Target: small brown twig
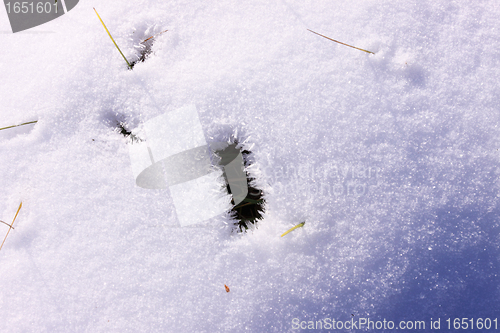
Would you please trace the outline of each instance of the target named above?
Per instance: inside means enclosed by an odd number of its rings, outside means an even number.
[[[9,233],[10,233],[10,230],[13,229],[13,225],[15,221],[22,206],[22,202],[21,202],[14,218],[11,224],[9,225],[10,227],[0,247],[0,251],[1,250]]]
[[[360,50],[371,54],[376,54],[370,51],[366,50],[350,45],[333,39],[318,33],[313,31],[309,29],[306,29],[309,31],[313,33],[318,35],[335,42],[346,46]]]
[[[11,225],[5,222],[0,220],[0,222],[8,226],[13,229],[14,229]]]

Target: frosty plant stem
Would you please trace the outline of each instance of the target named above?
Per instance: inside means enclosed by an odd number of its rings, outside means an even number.
[[[285,236],[287,234],[296,229],[304,226],[305,222],[305,221],[293,227],[281,235],[281,237]]]
[[[126,62],[129,68],[132,69],[132,67],[131,65],[126,58],[120,49],[111,35],[109,31],[99,15],[95,9],[94,7],[94,10],[100,21],[104,27],[109,36],[120,53]]]
[[[13,125],[1,128],[0,129],[1,130],[7,129],[11,128],[25,125],[35,123],[37,123],[37,121],[30,121],[32,122],[28,122],[17,125]]]
[[[10,230],[13,229],[13,225],[17,217],[19,212],[22,207],[22,202],[21,202],[14,218],[12,222],[9,226],[9,228],[5,237],[0,247],[0,251],[1,250],[9,233],[10,233]]]
[[[335,42],[352,48],[366,52],[372,54],[376,54],[370,51],[366,50],[350,45],[333,39],[318,33],[313,31],[309,29],[306,29],[309,31],[313,33],[318,35]]]

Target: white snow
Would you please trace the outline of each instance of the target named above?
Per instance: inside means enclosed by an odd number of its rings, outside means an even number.
[[[0,128],[38,119],[36,124],[0,131],[0,221],[11,222],[21,201],[23,206],[0,254],[0,328],[6,332],[294,332],[293,321],[355,320],[426,321],[441,319],[441,329],[445,328],[447,318],[498,318],[500,291],[500,180],[500,89],[500,5],[498,1],[276,1],[231,2],[224,1],[83,1],[62,17],[24,32],[12,34],[6,12],[0,9]],[[266,217],[246,233],[235,233],[229,213],[196,225],[181,228],[169,189],[150,190],[136,187],[126,139],[112,129],[118,120],[134,126],[187,105],[196,105],[207,142],[222,142],[236,135],[253,154],[249,171],[265,194]],[[168,28],[154,43],[151,57],[130,72],[93,11],[95,7],[128,60],[135,59],[139,42]],[[322,38],[307,29],[372,52],[374,56]],[[306,225],[281,238],[282,233],[304,220]],[[1,240],[9,228],[0,223]]]

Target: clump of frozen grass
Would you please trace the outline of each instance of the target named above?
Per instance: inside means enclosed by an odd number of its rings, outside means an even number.
[[[254,178],[246,171],[245,171],[248,190],[248,194],[243,201],[236,205],[234,205],[234,200],[232,200],[233,207],[231,210],[231,214],[235,219],[235,225],[240,232],[246,231],[251,226],[256,224],[256,222],[263,219],[265,200],[263,191],[254,185]],[[243,149],[241,152],[243,159],[245,169],[248,170],[248,168],[251,164],[249,158],[252,153],[248,150]],[[226,175],[224,172],[224,178],[226,181],[226,188],[229,194],[232,194]],[[229,146],[238,147],[238,140],[234,140]],[[216,155],[220,154],[223,150],[215,150]]]
[[[138,142],[142,142],[143,140],[138,136],[128,129],[128,125],[124,122],[122,121],[118,121],[115,130],[129,140],[132,144]]]
[[[139,55],[138,59],[137,59],[131,63],[132,67],[139,62],[143,62],[151,55],[152,51],[152,47],[154,42],[157,37],[168,31],[169,30],[165,30],[147,38],[141,42],[140,42],[138,47],[139,49]]]
[[[167,29],[147,38],[141,42],[140,42],[138,47],[140,50],[138,59],[131,62],[129,62],[118,46],[101,18],[97,12],[94,7],[94,10],[103,26],[116,47],[126,62],[128,67],[130,70],[139,62],[144,62],[149,56],[152,52],[152,47],[154,42],[157,37],[168,31]]]

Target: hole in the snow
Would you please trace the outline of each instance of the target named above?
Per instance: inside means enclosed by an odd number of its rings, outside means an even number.
[[[124,136],[127,140],[128,143],[132,143],[144,141],[141,137],[139,129],[140,122],[138,118],[133,116],[127,116],[121,113],[110,111],[101,115],[101,120],[107,127],[111,128],[114,132]]]
[[[263,191],[254,185],[254,178],[247,172],[248,168],[251,164],[248,158],[252,155],[251,151],[236,148],[238,144],[236,141],[226,147],[215,150],[215,154],[221,158],[218,164],[224,166],[223,173],[228,193],[232,195],[232,201],[233,207],[230,211],[235,219],[235,225],[241,232],[246,230],[252,225],[263,218],[265,202]],[[239,154],[241,154],[244,168],[241,178],[238,177],[238,172],[233,171],[242,167]]]

